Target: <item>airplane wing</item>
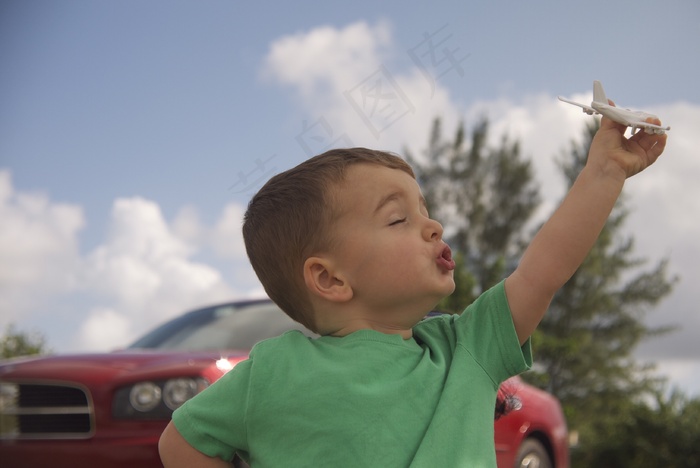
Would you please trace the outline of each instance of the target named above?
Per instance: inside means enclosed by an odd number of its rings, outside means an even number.
[[[599,114],[599,112],[592,108],[593,107],[588,106],[568,100],[559,96],[558,97],[559,100],[582,108],[584,113],[589,114],[587,115]]]
[[[636,121],[629,124],[633,129],[633,134],[637,128],[644,129],[645,132],[649,134],[663,134],[672,128],[670,126],[664,127],[657,125],[644,121]]]

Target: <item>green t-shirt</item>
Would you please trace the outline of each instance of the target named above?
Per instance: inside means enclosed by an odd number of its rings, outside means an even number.
[[[231,460],[236,450],[255,467],[307,467],[312,466],[347,467],[462,467],[492,467],[496,465],[494,441],[494,408],[497,389],[502,381],[529,368],[531,356],[529,343],[520,347],[505,296],[504,287],[501,283],[485,293],[459,316],[440,316],[423,321],[414,328],[413,338],[408,339],[371,330],[361,330],[344,337],[308,338],[296,331],[256,344],[248,359],[174,413],[173,420],[178,430],[191,445],[205,454]]]

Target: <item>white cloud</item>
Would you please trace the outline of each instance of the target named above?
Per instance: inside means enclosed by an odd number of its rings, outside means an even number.
[[[415,67],[404,73],[389,66],[393,53],[390,28],[386,22],[372,27],[363,22],[358,22],[341,29],[323,27],[281,38],[272,44],[265,62],[265,75],[293,88],[302,108],[310,117],[308,127],[322,120],[322,135],[316,141],[323,137],[324,143],[312,148],[313,153],[321,152],[326,144],[338,143],[331,146],[370,146],[398,152],[405,147],[418,148],[426,145],[428,137],[427,130],[438,115],[445,121],[445,128],[452,129],[458,120],[460,112],[450,98],[448,90],[438,82],[427,77]]]
[[[201,240],[202,232],[202,227],[196,207],[192,205],[186,205],[179,210],[172,223],[173,234],[179,239],[189,244],[196,244]]]
[[[177,214],[171,224],[172,233],[180,241],[184,242],[191,249],[198,251],[205,247],[210,248],[217,257],[229,260],[246,260],[246,254],[242,234],[242,226],[245,207],[237,203],[228,203],[224,208],[213,226],[207,227],[201,223],[196,207],[190,205],[183,207]]]
[[[116,343],[118,335],[126,331],[131,339],[153,325],[189,308],[208,303],[230,299],[234,294],[218,270],[206,264],[190,259],[196,249],[179,238],[177,234],[184,231],[187,235],[205,230],[197,221],[196,211],[190,208],[177,218],[176,229],[167,223],[156,203],[142,198],[130,198],[115,200],[107,241],[90,253],[86,259],[82,285],[85,289],[100,292],[102,304],[93,311],[88,319],[87,326],[82,328],[80,339],[83,347],[89,347],[96,343],[92,335],[97,324],[104,323],[105,331],[118,317],[122,326],[115,328],[114,338],[96,342],[125,345],[129,343]]]
[[[211,231],[209,238],[209,243],[216,254],[225,259],[242,260],[247,260],[242,234],[242,223],[244,212],[243,206],[233,203],[226,205],[216,224]]]
[[[61,320],[67,330],[75,330],[76,337],[58,337],[61,351],[107,350],[126,345],[154,325],[190,308],[238,297],[262,296],[262,290],[254,279],[246,258],[240,228],[244,208],[232,203],[225,207],[214,226],[206,226],[201,223],[195,206],[184,206],[170,224],[166,221],[157,203],[138,197],[117,199],[114,203],[106,239],[84,257],[80,255],[78,233],[85,223],[81,207],[52,201],[47,195],[15,191],[8,171],[0,171],[0,218],[3,224],[0,235],[0,327],[15,321],[38,323],[54,317],[57,310],[61,310]],[[199,251],[210,251],[231,265],[228,280],[215,266],[193,259]],[[61,300],[69,302],[70,306],[57,307]]]
[[[697,156],[698,140],[697,126],[700,121],[700,106],[680,102],[663,106],[650,110],[661,116],[667,122],[672,125],[666,149],[654,169],[654,177],[649,177],[632,179],[629,185],[635,196],[639,206],[654,213],[654,222],[662,221],[666,230],[657,232],[664,235],[658,241],[663,241],[670,233],[681,234],[694,231],[698,226],[697,217],[691,214],[700,212],[700,197],[694,196],[695,188],[700,177],[700,160]]]
[[[281,38],[273,43],[266,58],[266,66],[263,72],[265,76],[298,89],[306,104],[311,106],[322,105],[324,99],[335,99],[335,95],[352,86],[379,67],[382,60],[387,57],[388,48],[391,44],[391,31],[388,23],[380,23],[372,27],[362,20],[339,30],[329,26],[315,28],[307,33],[299,33]]]
[[[80,335],[82,338],[82,344],[85,349],[98,350],[113,350],[118,349],[133,340],[132,327],[131,320],[126,316],[112,309],[101,307],[97,307],[91,310],[87,318],[80,327]]]
[[[43,305],[50,296],[65,293],[75,286],[74,277],[79,263],[78,234],[85,224],[81,207],[69,204],[52,202],[45,194],[18,192],[13,187],[9,171],[3,170],[0,174],[0,218],[3,224],[0,233],[0,325],[4,325],[28,314],[34,309]]]

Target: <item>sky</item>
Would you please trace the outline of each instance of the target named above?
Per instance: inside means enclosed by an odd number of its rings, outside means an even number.
[[[696,288],[700,261],[700,90],[699,86],[700,3],[689,1],[554,2],[371,1],[332,2],[148,1],[4,0],[0,5],[0,327],[42,333],[53,352],[106,351],[123,347],[155,325],[197,306],[264,295],[246,258],[239,227],[248,199],[269,177],[331,147],[361,146],[419,155],[426,145],[433,120],[440,117],[447,138],[463,123],[467,129],[485,115],[490,120],[493,145],[504,135],[520,141],[524,156],[532,159],[543,200],[538,216],[549,214],[566,189],[554,162],[581,136],[590,117],[556,99],[558,94],[585,103],[592,99],[592,80],[600,80],[616,104],[657,114],[671,129],[665,154],[651,169],[627,181],[624,193],[631,213],[624,229],[635,241],[635,256],[647,260],[646,269],[668,258],[669,273],[680,278],[671,295],[643,316],[649,326],[674,325],[679,330],[641,345],[634,357],[657,365],[657,372],[686,394],[700,396],[700,288]]]

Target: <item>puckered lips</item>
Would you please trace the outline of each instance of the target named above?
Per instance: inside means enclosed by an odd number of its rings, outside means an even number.
[[[445,244],[444,248],[441,251],[436,260],[436,261],[440,267],[447,271],[452,271],[455,267],[455,262],[452,258],[451,250],[449,246]]]

